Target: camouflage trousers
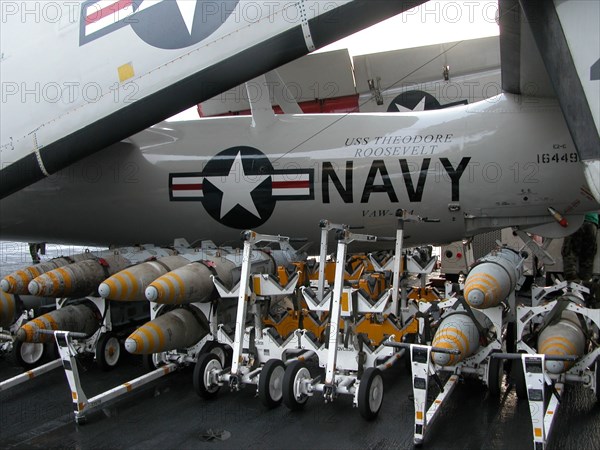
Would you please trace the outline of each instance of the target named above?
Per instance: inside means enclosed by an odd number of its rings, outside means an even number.
[[[572,280],[577,279],[585,281],[591,279],[593,272],[593,263],[597,244],[596,239],[597,227],[593,223],[586,222],[573,234],[565,238],[561,251],[563,259],[563,272],[566,280]]]

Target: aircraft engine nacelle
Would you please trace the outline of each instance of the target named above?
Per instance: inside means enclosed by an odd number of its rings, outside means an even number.
[[[482,309],[493,307],[498,305],[510,295],[516,288],[519,281],[523,275],[523,267],[522,263],[523,259],[518,253],[505,248],[499,250],[495,250],[482,258],[470,271],[465,281],[464,296],[468,304],[472,307]]]
[[[585,336],[577,316],[573,311],[563,311],[558,322],[548,326],[542,330],[538,337],[537,346],[538,352],[549,356],[563,356],[567,355],[582,356],[585,350]],[[574,363],[567,361],[552,361],[546,360],[545,364],[546,368],[550,373],[557,374],[563,373],[571,367]]]

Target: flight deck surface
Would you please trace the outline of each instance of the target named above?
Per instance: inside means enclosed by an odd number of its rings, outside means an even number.
[[[300,448],[321,449],[340,448],[349,449],[412,448],[414,411],[409,373],[401,360],[394,368],[384,373],[385,397],[379,416],[372,422],[366,422],[352,406],[350,397],[342,396],[330,404],[324,404],[321,394],[314,395],[302,411],[291,411],[283,405],[271,410],[265,408],[255,396],[255,389],[249,386],[236,394],[223,387],[215,400],[207,401],[197,396],[193,389],[191,369],[176,372],[128,394],[89,416],[86,425],[76,425],[73,418],[71,397],[62,367],[21,385],[0,393],[0,448],[108,448],[112,449],[205,448]],[[491,398],[483,385],[475,380],[467,380],[458,386],[425,437],[424,448],[433,449],[530,449],[532,445],[531,421],[527,401],[518,401],[514,389],[503,385],[503,395],[498,399]],[[549,441],[548,449],[587,449],[600,448],[600,408],[590,391],[579,386],[567,386]],[[127,355],[122,364],[111,372],[104,372],[91,363],[79,365],[89,370],[80,370],[82,384],[89,397],[143,374],[144,370],[138,357]],[[6,359],[0,361],[0,379],[4,380],[23,371]]]

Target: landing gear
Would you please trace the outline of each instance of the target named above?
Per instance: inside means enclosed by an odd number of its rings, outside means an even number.
[[[258,394],[260,399],[265,406],[269,408],[273,408],[281,404],[283,395],[283,389],[282,389],[285,371],[285,365],[280,359],[269,359],[263,367],[260,373],[258,388]]]
[[[103,333],[100,337],[96,347],[96,361],[98,365],[102,370],[107,371],[113,369],[118,363],[121,352],[121,347],[118,339],[113,333]]]
[[[304,362],[300,361],[294,361],[286,368],[283,379],[283,388],[282,392],[283,396],[283,403],[291,410],[298,410],[304,407],[308,399],[308,395],[302,391],[302,381],[305,380],[311,379],[310,373]]]
[[[40,343],[35,343],[16,341],[13,348],[13,354],[16,361],[20,366],[28,370],[32,369],[40,365],[40,363],[44,355],[44,344]]]
[[[221,386],[216,381],[216,376],[223,368],[219,358],[215,353],[203,353],[199,358],[194,369],[193,379],[194,389],[197,394],[205,399],[212,399],[216,397]]]
[[[383,378],[380,370],[374,367],[371,367],[365,370],[360,381],[358,395],[358,406],[359,412],[364,419],[369,420],[373,420],[378,414],[382,405],[384,393],[383,387]]]

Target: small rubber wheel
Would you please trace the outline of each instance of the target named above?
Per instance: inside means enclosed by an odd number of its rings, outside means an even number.
[[[504,372],[504,360],[498,358],[494,358],[490,357],[489,360],[487,384],[488,389],[490,396],[495,397],[499,397],[501,393],[502,384]]]
[[[208,400],[216,397],[221,386],[213,381],[214,372],[219,372],[223,369],[220,360],[216,354],[209,352],[201,355],[195,365],[193,377],[193,383],[195,392],[201,397]]]
[[[259,378],[258,390],[258,394],[261,401],[267,408],[273,408],[278,406],[281,404],[283,394],[282,389],[285,370],[285,365],[280,359],[269,359],[261,370]]]
[[[364,419],[368,420],[372,420],[377,417],[383,402],[384,393],[383,378],[380,370],[373,367],[371,367],[365,370],[360,381],[358,395],[358,406],[359,412]]]
[[[32,369],[40,365],[44,355],[45,344],[41,343],[36,343],[15,341],[13,348],[13,354],[16,361],[20,366],[28,370]]]
[[[514,353],[516,350],[516,324],[513,322],[508,322],[506,330],[506,349],[507,353]]]
[[[142,364],[144,369],[149,372],[153,371],[158,368],[155,364],[153,358],[153,354],[143,354],[142,357]]]
[[[223,368],[231,366],[232,354],[230,347],[227,346],[216,341],[207,341],[201,350],[201,353],[212,353],[216,355],[219,359]]]
[[[300,387],[303,380],[311,379],[310,373],[304,362],[300,361],[294,361],[285,369],[282,390],[283,403],[291,410],[298,410],[304,407],[308,399],[308,396],[300,391]]]
[[[100,336],[96,346],[96,362],[102,370],[107,371],[112,369],[117,366],[121,352],[121,345],[117,337],[111,333],[105,333]]]
[[[596,389],[596,399],[599,404],[600,402],[600,360],[597,360],[595,365],[595,369]]]
[[[527,390],[525,379],[524,371],[521,358],[512,360],[511,367],[511,377],[514,383],[517,396],[518,399],[528,399]]]

